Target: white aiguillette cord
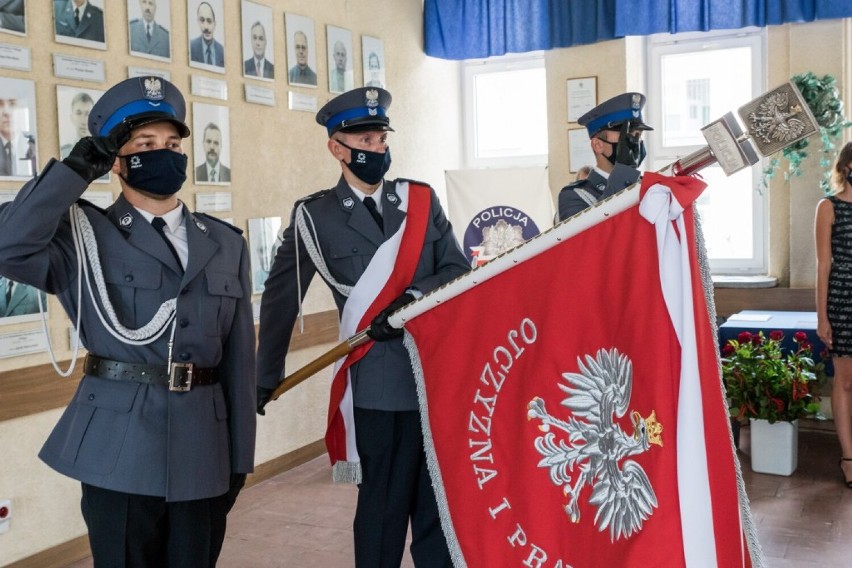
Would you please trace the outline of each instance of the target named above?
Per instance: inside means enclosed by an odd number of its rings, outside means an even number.
[[[75,367],[80,345],[80,326],[83,303],[81,283],[85,280],[90,298],[97,314],[105,329],[114,337],[123,343],[130,345],[147,345],[157,340],[166,330],[171,322],[171,333],[170,346],[174,339],[175,327],[176,298],[170,299],[162,303],[157,312],[147,324],[137,329],[129,329],[120,323],[108,295],[99,258],[97,241],[88,218],[83,210],[74,203],[70,209],[70,221],[77,260],[77,313],[75,327],[75,338],[70,366],[67,371],[62,371],[58,366],[49,336],[41,294],[37,294],[41,317],[42,329],[46,335],[51,362],[58,375],[65,377],[70,376]],[[92,279],[94,279],[98,297],[92,287]],[[101,309],[102,304],[109,321],[105,317]]]

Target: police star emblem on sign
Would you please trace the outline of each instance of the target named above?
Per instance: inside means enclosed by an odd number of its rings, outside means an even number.
[[[582,491],[587,486],[591,487],[589,503],[598,508],[593,521],[600,532],[609,529],[611,543],[643,530],[643,524],[658,506],[656,495],[647,474],[637,462],[627,458],[649,451],[651,443],[662,447],[662,425],[657,421],[655,410],[644,418],[636,409],[629,413],[634,432],[627,432],[615,421],[627,413],[631,397],[633,365],[629,358],[614,348],[610,350],[599,349],[595,357],[587,355],[585,364],[578,358],[579,373],[563,373],[564,382],[558,387],[568,395],[560,404],[571,412],[566,421],[548,413],[543,398],[536,397],[528,403],[527,419],[540,421],[539,430],[545,433],[534,440],[535,448],[542,457],[537,466],[548,469],[551,482],[561,487],[569,502],[563,507],[572,522],[579,523],[581,519],[579,504]],[[553,429],[563,433],[559,439]]]
[[[158,77],[149,77],[144,80],[145,98],[149,100],[161,100],[164,98],[164,94],[162,82]]]

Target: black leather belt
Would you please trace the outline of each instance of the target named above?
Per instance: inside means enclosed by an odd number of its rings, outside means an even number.
[[[127,363],[103,358],[90,353],[85,357],[84,372],[88,375],[106,379],[137,382],[147,384],[158,384],[167,385],[171,391],[183,392],[188,391],[194,386],[209,385],[218,381],[213,368],[199,368],[190,363],[172,363],[170,370],[167,365],[136,363]]]

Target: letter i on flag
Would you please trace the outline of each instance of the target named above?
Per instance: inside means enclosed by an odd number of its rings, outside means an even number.
[[[405,322],[406,340],[417,375],[428,462],[455,566],[531,566],[571,568],[626,566],[733,568],[763,565],[737,465],[718,365],[717,347],[699,268],[692,205],[705,186],[693,178],[644,174],[643,187],[630,189],[540,236],[503,259],[499,258],[448,285],[445,299],[429,303],[429,296],[397,315]]]

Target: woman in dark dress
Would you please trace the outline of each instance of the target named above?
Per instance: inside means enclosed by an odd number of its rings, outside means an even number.
[[[816,303],[818,319],[817,335],[824,341],[832,356],[834,368],[834,381],[831,398],[833,416],[842,452],[840,466],[846,485],[852,489],[852,143],[847,143],[842,149],[834,165],[832,179],[833,193],[819,202],[816,209],[815,234],[817,263],[816,282]]]

